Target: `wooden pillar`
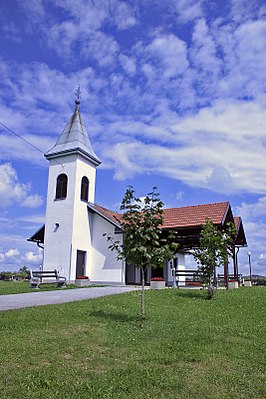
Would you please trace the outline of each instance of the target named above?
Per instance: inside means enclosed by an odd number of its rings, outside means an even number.
[[[234,280],[238,280],[237,259],[237,255],[235,250],[235,246],[233,244],[233,262],[234,276]]]
[[[225,255],[224,262],[224,284],[227,289],[228,287],[228,282],[229,278],[228,273],[228,256],[227,243],[225,239],[224,244]]]

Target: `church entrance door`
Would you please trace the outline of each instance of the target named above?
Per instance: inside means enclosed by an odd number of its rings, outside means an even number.
[[[86,256],[86,251],[77,250],[77,254],[76,271],[76,277],[84,276],[85,274]]]

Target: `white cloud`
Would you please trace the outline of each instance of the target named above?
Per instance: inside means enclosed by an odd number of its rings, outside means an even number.
[[[129,28],[137,23],[134,13],[134,9],[130,5],[125,2],[115,0],[105,1],[99,0],[95,2],[91,0],[87,1],[80,0],[76,0],[74,5],[72,1],[65,1],[57,0],[56,4],[69,14],[64,20],[53,24],[48,31],[43,31],[47,34],[49,45],[56,50],[59,55],[70,60],[72,55],[78,52],[84,59],[94,59],[102,66],[115,61],[114,56],[118,49],[118,45],[112,36],[105,33],[104,26],[114,26],[119,30],[124,30]]]
[[[25,236],[21,235],[12,234],[8,234],[7,230],[4,228],[3,234],[0,230],[0,271],[18,271],[21,267],[26,266],[32,269],[36,268],[42,263],[43,251],[42,249],[37,247],[36,244],[31,243],[26,240]]]
[[[242,217],[246,219],[246,220],[250,220],[259,219],[265,216],[266,216],[266,196],[262,197],[260,197],[256,203],[249,204],[244,202],[239,206],[236,208],[238,213],[240,213]]]
[[[18,249],[16,247],[15,249],[11,248],[4,252],[0,252],[0,265],[2,264],[6,264],[8,265],[14,262],[17,262],[18,258],[20,254]]]
[[[21,267],[26,266],[31,269],[34,268],[39,267],[43,260],[43,252],[40,248],[37,253],[30,251],[23,252],[18,250],[18,248],[11,248],[4,252],[0,252],[0,271],[18,271]]]
[[[145,149],[147,143],[156,144],[156,151],[151,148],[149,152],[158,154],[157,158],[145,161],[140,159],[136,172],[138,173],[154,171],[158,164],[158,172],[179,179],[190,185],[216,189],[217,185],[211,184],[210,175],[218,168],[224,168],[231,177],[234,189],[223,186],[226,193],[245,189],[250,192],[265,193],[265,158],[264,154],[266,125],[263,101],[263,97],[249,102],[229,99],[212,101],[212,105],[180,116],[173,106],[175,101],[187,108],[195,105],[195,92],[190,88],[194,79],[190,68],[185,69],[181,79],[173,79],[165,85],[165,76],[159,73],[160,67],[156,63],[152,65],[145,61],[142,65],[142,70],[148,78],[147,86],[135,86],[121,73],[112,73],[107,80],[99,78],[91,68],[86,68],[68,76],[43,64],[26,65],[9,68],[7,63],[0,64],[6,82],[14,97],[15,108],[7,108],[0,104],[0,111],[4,117],[4,121],[20,133],[28,130],[37,131],[38,135],[28,134],[24,137],[45,151],[51,148],[64,126],[73,110],[73,103],[66,106],[62,98],[69,98],[66,92],[73,92],[77,82],[81,80],[83,97],[90,100],[82,104],[82,114],[89,108],[89,134],[96,151],[99,149],[100,155],[105,157],[103,167],[113,167],[117,178],[129,177],[135,174],[136,164],[125,148],[115,148],[122,157],[119,162],[112,162],[109,149],[118,142],[127,143],[138,141],[138,147],[142,143]],[[10,134],[1,134],[0,139],[2,159],[24,159],[36,164],[48,165],[40,153],[29,148],[25,152],[25,144]],[[175,36],[164,35],[152,40],[151,45],[161,47],[159,39],[167,44],[169,40],[173,47],[159,51],[160,60],[170,67],[170,74],[175,72],[175,68],[171,71],[171,56],[175,60],[175,43],[180,50],[182,45]],[[161,154],[172,152],[166,168]],[[100,116],[96,113],[102,106],[109,111]],[[135,113],[134,118],[121,116],[126,111]],[[32,197],[27,202],[37,206],[37,198]],[[123,60],[137,60],[138,57],[119,57]],[[178,87],[187,95],[182,96],[174,82],[179,80]],[[47,137],[48,132],[52,132],[56,137]],[[134,73],[134,61],[129,69]],[[123,172],[117,169],[123,164]],[[48,106],[39,107],[39,102]],[[38,89],[32,92],[32,85]],[[18,77],[13,79],[15,73]],[[168,92],[171,97],[167,98]]]
[[[67,13],[72,18],[81,25],[87,26],[87,28],[100,29],[107,23],[115,26],[119,29],[123,30],[131,27],[137,23],[134,7],[133,7],[125,1],[117,0],[97,0],[97,2],[90,0],[74,0],[55,0],[54,3]]]
[[[32,215],[25,215],[21,216],[15,220],[19,222],[19,223],[24,222],[32,224],[39,226],[39,225],[44,224],[45,219],[45,215],[43,214],[36,214]]]
[[[38,194],[32,195],[30,193],[31,188],[29,183],[21,183],[19,182],[17,173],[10,163],[0,164],[0,206],[5,207],[11,206],[15,203],[24,206],[34,208],[40,206],[43,202],[42,198]]]
[[[43,259],[43,253],[40,249],[38,255],[31,251],[26,252],[23,257],[23,260],[29,264],[34,264],[34,265],[42,263]]]
[[[74,49],[75,43],[78,39],[82,39],[84,35],[83,33],[82,36],[78,25],[71,21],[64,21],[64,22],[53,25],[50,30],[47,36],[49,46],[55,49],[58,54],[62,57],[66,58],[70,57]]]
[[[144,74],[149,81],[153,81],[156,77],[157,76],[156,72],[155,67],[148,63],[146,63],[142,65],[142,70]]]
[[[199,72],[202,78],[207,80],[206,86],[210,86],[213,82],[213,80],[216,80],[220,72],[222,65],[222,61],[217,55],[217,49],[215,39],[211,34],[205,20],[201,18],[195,26],[192,39],[193,41],[193,45],[191,51],[191,55],[193,58],[193,62],[194,66]]]
[[[243,221],[246,236],[248,244],[248,250],[251,251],[252,269],[252,273],[258,274],[262,274],[266,275],[266,258],[265,254],[266,242],[266,223],[265,219],[266,213],[266,196],[258,197],[257,201],[250,203],[243,202],[241,205],[234,208],[233,211],[235,215],[240,215]],[[242,255],[240,259],[244,267],[245,272],[248,273],[247,252],[242,251]]]
[[[121,1],[113,0],[110,3],[111,8],[110,13],[111,19],[113,16],[113,19],[114,23],[119,30],[124,30],[130,28],[135,25],[136,25],[138,21],[137,20],[134,14],[134,9],[125,1],[126,2]]]
[[[266,21],[260,20],[258,21],[250,21],[243,23],[236,29],[231,25],[222,25],[216,32],[217,44],[222,52],[223,56],[223,63],[224,75],[217,87],[217,94],[221,96],[256,98],[258,101],[265,91],[265,74],[266,62],[265,58],[266,46],[265,42],[266,28]]]
[[[178,2],[174,1],[174,8],[175,6],[177,13],[178,11],[178,22],[180,22],[184,23],[192,21],[203,16],[202,5],[203,1],[201,0],[179,0]]]
[[[122,66],[128,75],[133,76],[135,75],[136,71],[136,62],[134,58],[133,57],[129,57],[122,54],[121,54],[119,58],[122,65]]]
[[[2,149],[0,156],[0,161],[11,160],[24,160],[32,164],[40,166],[45,167],[47,166],[47,162],[43,156],[37,151],[29,146],[18,138],[14,136],[5,134],[0,134],[0,145]],[[54,140],[47,137],[40,138],[36,136],[35,137],[31,136],[30,142],[34,142],[38,143],[38,147],[46,148],[46,151],[54,145]]]
[[[181,76],[189,65],[188,63],[186,51],[186,45],[184,41],[180,40],[177,36],[171,34],[166,36],[164,35],[155,38],[150,45],[148,45],[146,49],[148,53],[154,60],[158,59],[161,63],[163,72],[163,76],[166,78],[171,78]]]
[[[98,31],[91,34],[90,39],[84,42],[81,50],[81,54],[87,59],[95,59],[100,66],[112,65],[116,63],[116,57],[119,47],[116,41],[112,37]]]
[[[235,189],[232,177],[226,168],[225,168],[221,166],[219,167],[214,167],[209,177],[207,177],[207,181],[206,181],[208,188],[212,190],[213,191],[221,193],[225,195],[229,195],[235,191]]]
[[[36,194],[34,195],[30,195],[22,201],[21,206],[26,207],[32,208],[36,208],[42,205],[43,204],[43,200],[42,197]]]
[[[17,256],[19,255],[19,251],[16,247],[16,249],[9,249],[4,255],[4,256],[9,257]]]
[[[157,173],[180,180],[190,186],[207,188],[220,193],[229,194],[246,191],[252,193],[265,193],[266,166],[264,137],[266,126],[263,108],[254,102],[226,102],[218,101],[210,107],[201,110],[194,115],[177,118],[176,114],[172,115],[160,109],[160,118],[151,119],[152,123],[148,123],[144,121],[135,121],[131,118],[124,118],[109,124],[106,128],[103,140],[112,137],[107,146],[103,145],[101,150],[104,161],[103,166],[114,170],[116,178],[120,180],[135,176],[142,173],[150,173],[156,170]]]
[[[101,100],[97,96],[97,92],[102,89],[104,83],[102,79],[94,76],[94,71],[90,68],[85,68],[77,72],[67,75],[57,70],[50,69],[47,65],[38,63],[17,65],[8,63],[0,60],[0,71],[3,83],[1,94],[0,105],[1,123],[12,129],[17,133],[44,152],[51,148],[67,122],[74,109],[74,93],[76,88],[80,84],[82,88],[82,98],[84,99],[81,108],[89,108],[93,115],[93,107],[97,107],[97,103]],[[33,164],[47,166],[47,162],[41,153],[37,151],[0,125],[0,143],[1,149],[0,156],[0,160],[26,160]],[[6,98],[10,98],[11,95],[12,100],[8,106],[3,104]],[[36,90],[31,90],[33,86]]]
[[[21,0],[17,0],[17,1],[19,5],[25,12],[28,16],[30,14],[31,16],[35,21],[36,22],[37,19],[38,21],[44,17],[44,8],[43,1],[41,0],[26,0],[28,1]]]
[[[263,5],[261,1],[255,0],[231,0],[231,15],[234,21],[238,23],[238,22],[249,19],[253,19],[259,16],[262,11],[263,7]]]

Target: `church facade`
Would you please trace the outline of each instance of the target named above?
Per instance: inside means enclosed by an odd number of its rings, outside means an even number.
[[[103,234],[111,234],[122,243],[123,237],[119,222],[120,215],[95,203],[96,169],[102,162],[94,152],[80,113],[80,102],[77,98],[74,112],[65,128],[54,146],[44,155],[50,163],[49,170],[45,224],[29,240],[44,248],[43,269],[48,270],[57,269],[61,275],[66,277],[68,282],[74,282],[77,277],[88,276],[93,283],[117,284],[137,284],[141,282],[139,270],[121,260],[117,260],[117,254],[109,250],[107,241]],[[222,229],[228,221],[235,223],[237,234],[235,242],[235,249],[247,245],[241,218],[234,218],[228,202],[168,209],[164,209],[164,224],[162,228],[166,232],[172,229],[178,231],[179,252],[176,256],[176,266],[180,269],[185,269],[185,255],[189,250],[197,245],[200,231],[207,218],[212,220],[217,227]],[[169,286],[173,280],[170,261],[161,271],[147,270],[146,279],[148,283],[154,275],[164,277]],[[233,259],[234,274],[237,272],[237,250]]]

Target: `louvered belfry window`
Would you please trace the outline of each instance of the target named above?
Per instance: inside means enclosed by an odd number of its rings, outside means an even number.
[[[89,181],[87,177],[85,175],[82,179],[81,184],[81,200],[88,201],[89,185]]]
[[[56,194],[56,199],[65,199],[67,196],[67,191],[68,179],[67,175],[63,174],[60,174],[57,179]]]

